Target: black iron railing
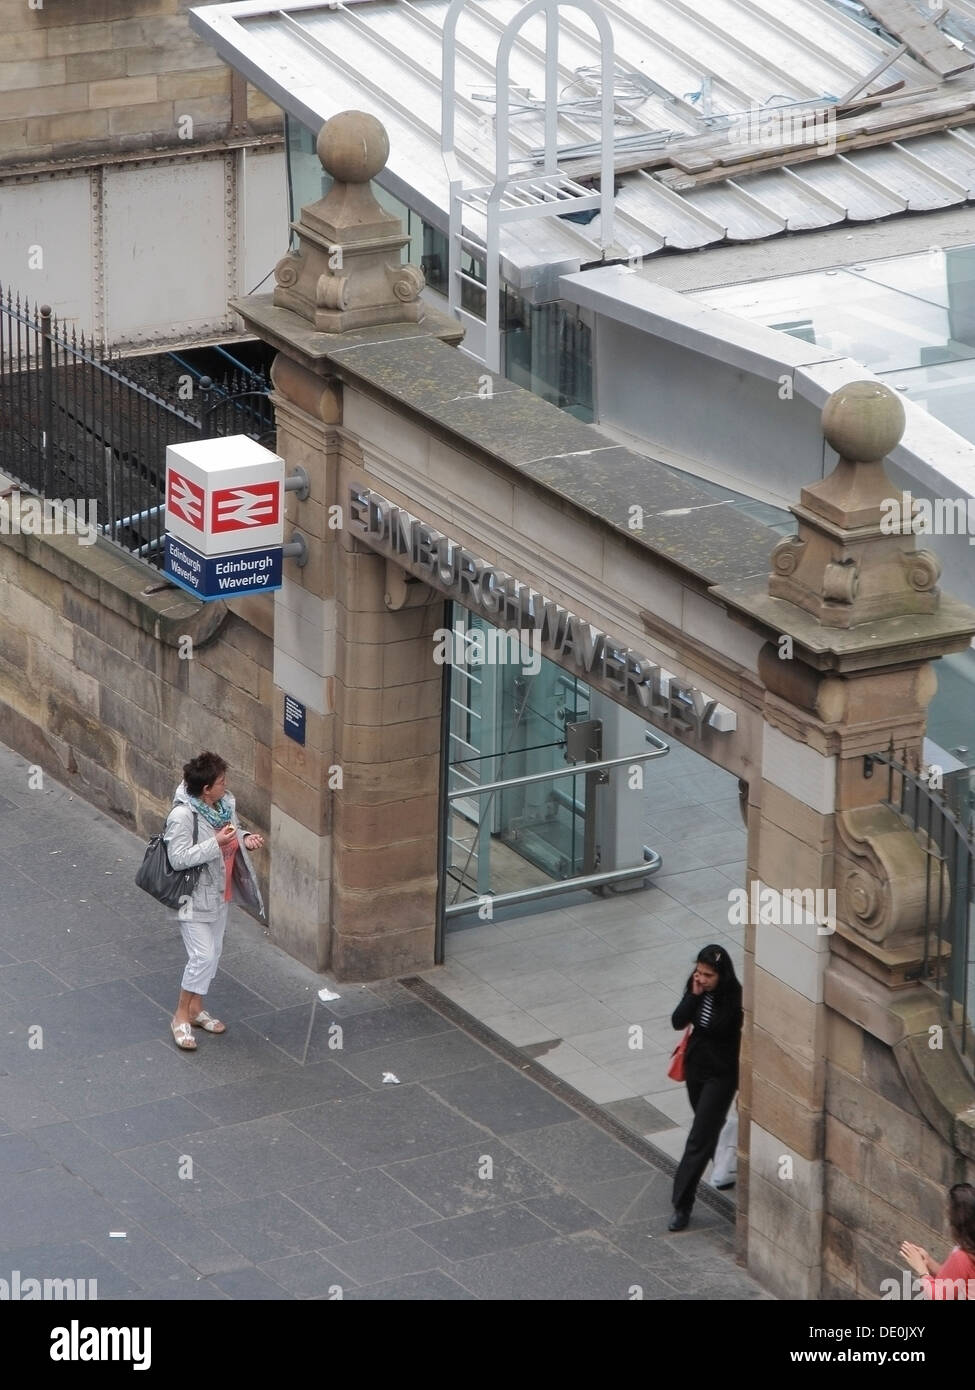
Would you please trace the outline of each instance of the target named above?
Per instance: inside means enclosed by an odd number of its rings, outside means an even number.
[[[945,792],[943,773],[935,766],[912,768],[895,758],[893,751],[872,755],[866,760],[868,773],[877,763],[886,769],[886,803],[915,833],[926,857],[924,904],[924,958],[920,978],[941,996],[946,1019],[953,1031],[969,1068],[975,1071],[975,1042],[971,1013],[975,1003],[975,932],[972,925],[975,908],[975,841],[970,820],[960,815]]]
[[[198,373],[189,380],[189,401],[165,399],[147,367],[121,366],[84,337],[58,323],[48,307],[34,308],[0,288],[0,470],[32,493],[85,505],[85,517],[97,515],[100,532],[128,551],[158,566],[162,558],[166,445],[241,433],[273,447],[275,428],[268,383],[261,375],[243,367],[218,381]]]

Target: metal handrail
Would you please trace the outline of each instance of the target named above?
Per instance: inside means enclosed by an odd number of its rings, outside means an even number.
[[[528,785],[570,776],[578,776],[642,762],[664,755],[670,751],[668,746],[661,740],[657,740],[660,746],[649,752],[630,755],[612,759],[574,764],[567,768],[526,775],[510,779],[483,784],[472,790],[474,794],[479,795],[497,791],[504,791],[517,786]],[[472,792],[465,790],[446,794],[448,801],[468,796]]]
[[[662,863],[662,856],[657,852],[652,850],[652,857],[648,858],[640,865],[632,868],[608,871],[559,880],[535,887],[501,894],[487,894],[459,903],[448,904],[444,909],[444,915],[448,918],[475,910],[487,899],[493,908],[516,905],[536,899],[576,891],[589,890],[607,884],[625,882],[629,880],[648,877],[659,869]]]

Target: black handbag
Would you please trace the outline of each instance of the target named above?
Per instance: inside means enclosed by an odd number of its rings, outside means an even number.
[[[142,863],[135,877],[136,884],[157,900],[171,908],[181,908],[191,899],[203,866],[179,870],[172,869],[162,832],[151,838],[146,849]],[[197,844],[198,816],[193,811],[193,844]]]

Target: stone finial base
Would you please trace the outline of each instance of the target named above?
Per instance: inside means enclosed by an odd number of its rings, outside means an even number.
[[[291,310],[312,324],[317,331],[334,334],[377,325],[421,321],[423,312],[419,297],[426,281],[418,267],[400,262],[400,252],[410,238],[403,234],[400,220],[379,205],[368,182],[384,168],[389,152],[388,136],[380,122],[363,112],[343,112],[324,124],[316,145],[322,165],[335,181],[326,198],[302,209],[300,219],[291,225],[299,237],[299,249],[286,254],[275,268],[274,306]]]
[[[933,613],[939,608],[940,561],[930,552],[916,549],[913,532],[891,533],[882,526],[886,503],[896,492],[884,468],[883,457],[900,442],[906,420],[901,400],[883,384],[867,381],[853,383],[832,394],[822,414],[825,437],[840,457],[836,467],[825,480],[802,490],[801,503],[791,508],[799,523],[798,535],[784,539],[773,552],[768,592],[815,616],[824,627],[849,628],[888,618]]]

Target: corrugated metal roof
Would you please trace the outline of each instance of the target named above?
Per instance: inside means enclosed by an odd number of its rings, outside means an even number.
[[[574,269],[608,259],[767,237],[964,203],[975,189],[975,136],[961,126],[975,115],[975,96],[969,76],[946,83],[908,55],[898,58],[873,85],[905,84],[897,97],[868,111],[851,111],[838,128],[844,154],[822,155],[819,150],[751,148],[747,157],[714,122],[769,103],[837,100],[851,93],[897,46],[830,0],[600,0],[614,30],[618,82],[618,162],[616,245],[601,252],[598,217],[585,227],[553,217],[502,228],[501,252],[507,278],[526,285],[540,265]],[[240,0],[191,10],[191,23],[225,59],[313,131],[341,109],[366,109],[382,120],[390,135],[391,155],[380,183],[444,231],[447,227],[448,183],[440,148],[442,30],[449,0],[347,0],[337,8],[307,0],[271,5],[262,0]],[[457,32],[457,151],[466,185],[483,185],[494,180],[493,110],[495,56],[503,26],[523,8],[524,0],[470,0]],[[599,120],[579,103],[597,90],[581,73],[599,68],[599,48],[583,14],[562,10],[559,144],[578,148],[599,144]],[[545,136],[542,114],[532,103],[544,94],[544,16],[529,20],[512,53],[512,83],[531,96],[512,123],[512,174],[534,171]],[[975,38],[975,0],[957,0],[959,36]]]

